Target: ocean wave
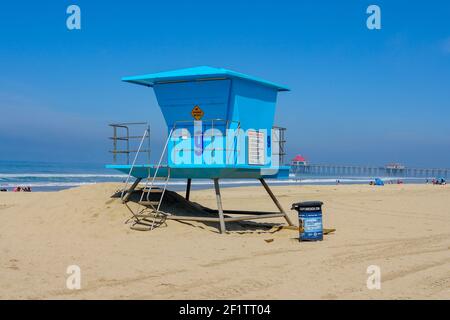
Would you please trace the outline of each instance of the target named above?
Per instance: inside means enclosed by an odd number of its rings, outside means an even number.
[[[0,183],[0,187],[12,188],[18,186],[43,187],[73,187],[87,185],[91,185],[99,183],[103,183],[106,181],[99,181],[83,182],[79,181],[65,182],[30,182],[18,181],[14,182]],[[255,180],[221,180],[220,183],[222,185],[248,185],[259,184],[259,182]],[[299,184],[303,181],[287,180],[267,180],[268,183],[273,184]],[[212,186],[214,182],[207,180],[196,180],[192,181],[192,185],[199,186]],[[186,180],[180,180],[178,181],[172,181],[168,182],[168,186],[182,186],[186,185]],[[155,181],[154,185],[158,186],[162,186],[166,183],[162,181]],[[145,181],[140,183],[141,186],[145,185]],[[123,184],[123,182],[114,181],[117,183]],[[113,180],[108,182],[114,182]],[[307,184],[310,181],[306,181]]]
[[[25,186],[34,188],[37,187],[41,188],[50,187],[62,187],[60,188],[67,187],[75,187],[79,186],[96,184],[96,182],[32,182],[30,183],[2,183],[1,182],[0,187],[5,188],[11,188],[19,186]]]
[[[8,174],[10,173],[0,173],[0,178],[10,179],[19,178],[126,178],[128,175],[118,174],[76,174],[68,173],[70,174],[60,173],[22,173],[18,174],[14,173]]]
[[[0,187],[9,188],[19,186],[26,186],[44,188],[63,188],[74,187],[99,183],[110,182],[122,184],[127,175],[93,174],[8,174],[4,175],[0,174]],[[265,179],[269,184],[290,185],[336,184],[338,180],[342,184],[364,184],[374,180],[370,177],[338,178],[323,177],[315,178],[307,178],[300,179]],[[259,182],[255,179],[221,179],[220,184],[226,186],[259,185]],[[406,181],[418,181],[418,178],[382,177],[381,179],[386,182],[401,180]],[[192,181],[192,185],[201,186],[212,186],[214,181],[203,179]],[[168,186],[186,186],[186,180],[182,179],[176,179],[168,182]],[[163,181],[155,181],[155,186],[162,186],[166,183]],[[32,177],[37,178],[30,181],[22,178],[29,178]],[[63,181],[58,181],[58,178],[68,179]],[[1,178],[7,176],[7,180]],[[143,185],[146,183],[142,182],[139,184]],[[121,181],[116,179],[121,177]],[[117,180],[109,180],[113,178]]]
[[[14,187],[19,186],[42,187],[73,187],[85,185],[89,185],[106,182],[95,181],[85,182],[81,181],[61,182],[48,182],[44,181],[34,182],[28,182],[18,181],[16,182],[0,183],[0,187]],[[248,180],[221,180],[220,183],[222,185],[246,185],[259,184],[258,180],[250,179]],[[293,184],[308,183],[315,182],[312,178],[309,180],[302,181],[296,180],[267,180],[268,183],[273,184]],[[200,186],[204,186],[213,185],[213,182],[209,180],[196,180],[192,181],[192,185]],[[187,184],[185,180],[169,181],[168,184],[170,186],[183,186]],[[161,186],[166,183],[162,181],[155,181],[154,185]],[[145,183],[141,181],[140,185],[145,185]],[[318,179],[317,182],[323,181]],[[123,183],[122,181],[117,183]]]

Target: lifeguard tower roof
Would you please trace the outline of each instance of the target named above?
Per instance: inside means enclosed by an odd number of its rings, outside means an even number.
[[[179,82],[192,81],[230,79],[234,78],[247,80],[255,83],[273,88],[279,91],[291,91],[288,87],[245,74],[222,68],[218,68],[206,66],[200,66],[198,67],[188,68],[162,72],[135,76],[123,77],[122,81],[138,84],[150,87],[152,87],[156,84],[161,83]]]

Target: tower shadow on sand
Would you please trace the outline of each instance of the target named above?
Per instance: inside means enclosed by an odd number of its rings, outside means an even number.
[[[186,200],[184,197],[173,191],[167,190],[165,192],[159,208],[160,214],[155,215],[154,209],[150,204],[146,205],[140,204],[142,198],[147,199],[149,203],[157,203],[161,200],[162,190],[154,187],[150,193],[141,189],[134,190],[128,197],[126,204],[132,215],[126,222],[136,222],[135,215],[129,206],[142,206],[142,216],[138,217],[145,227],[140,228],[132,228],[141,231],[153,229],[146,227],[149,224],[156,222],[154,227],[166,226],[163,215],[180,216],[187,216],[199,218],[216,218],[218,214],[214,210],[206,207],[196,202]],[[276,227],[282,226],[282,223],[256,222],[253,221],[238,221],[227,223],[227,231],[230,232],[243,234],[248,233],[273,233],[279,230]],[[192,221],[176,220],[180,223],[216,233],[220,233],[217,229],[219,224],[218,222],[199,221]],[[117,191],[110,198],[121,198],[122,191]],[[231,214],[225,214],[226,218],[235,216]]]

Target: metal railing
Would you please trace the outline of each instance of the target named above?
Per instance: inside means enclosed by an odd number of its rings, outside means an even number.
[[[134,153],[136,154],[135,161],[139,153],[146,153],[148,163],[150,160],[150,128],[147,122],[131,122],[127,123],[117,123],[109,124],[109,126],[113,128],[113,136],[108,138],[113,141],[113,150],[108,151],[113,154],[113,163],[117,163],[118,159],[118,155],[126,155],[126,164],[130,164],[130,155]],[[138,127],[141,131],[143,126],[146,133],[143,137],[142,135],[132,134],[133,129]],[[133,141],[141,140],[140,146],[141,147],[135,150],[133,149]],[[147,148],[142,148],[143,145],[147,145]]]
[[[137,154],[134,158],[135,164],[138,155],[143,153],[147,154],[147,163],[150,163],[150,128],[147,122],[130,122],[126,123],[117,123],[109,124],[113,129],[113,136],[108,138],[113,141],[113,150],[108,151],[113,154],[113,163],[118,163],[118,155],[126,155],[126,164],[130,165],[131,154]],[[241,128],[239,121],[222,119],[218,118],[214,119],[198,120],[201,124],[204,132],[208,129],[213,129],[208,133],[202,133],[203,137],[212,137],[210,144],[204,151],[225,151],[227,154],[227,161],[230,161],[229,157],[238,155],[241,151],[239,147],[239,143],[233,143],[232,148],[217,148],[214,144],[215,137],[221,135],[216,133],[214,129],[222,130],[226,130],[230,128],[231,124],[236,124],[233,140],[237,137]],[[286,154],[285,147],[286,140],[285,135],[286,128],[275,126],[272,127],[272,143],[279,146],[277,153],[273,153],[273,156],[278,156],[280,166],[284,163]],[[197,120],[179,120],[174,122],[168,137],[170,138],[176,129],[194,127]],[[133,133],[135,127],[144,127],[146,134],[142,135]],[[138,148],[131,142],[141,139],[140,148]],[[183,149],[186,151],[194,151]]]
[[[283,165],[284,163],[286,153],[285,148],[286,139],[285,136],[286,128],[282,127],[274,126],[272,128],[272,142],[273,144],[278,143],[279,147],[278,154],[274,154],[273,153],[273,157],[278,155],[279,159],[279,165]]]
[[[124,183],[124,186],[121,193],[121,198],[123,201],[125,193],[128,187],[129,183],[132,173],[133,169],[135,165],[140,152],[145,140],[145,139],[149,137],[149,128],[146,128],[142,137],[141,138],[139,145],[133,160],[132,164],[130,168],[126,179]]]

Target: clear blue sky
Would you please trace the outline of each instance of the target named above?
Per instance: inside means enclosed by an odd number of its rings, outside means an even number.
[[[1,3],[0,15],[0,159],[15,160],[109,162],[108,122],[146,120],[152,124],[154,155],[163,141],[156,135],[164,131],[163,120],[151,89],[120,82],[120,77],[125,76],[202,65],[224,67],[288,85],[293,91],[280,94],[275,124],[288,128],[288,149],[290,157],[299,152],[315,163],[383,164],[396,161],[412,166],[450,167],[450,1],[443,1],[242,1],[114,1],[10,1]],[[71,4],[80,5],[82,13],[82,30],[70,31],[66,28],[66,7]],[[379,4],[382,15],[382,30],[366,29],[366,7],[371,4]]]

